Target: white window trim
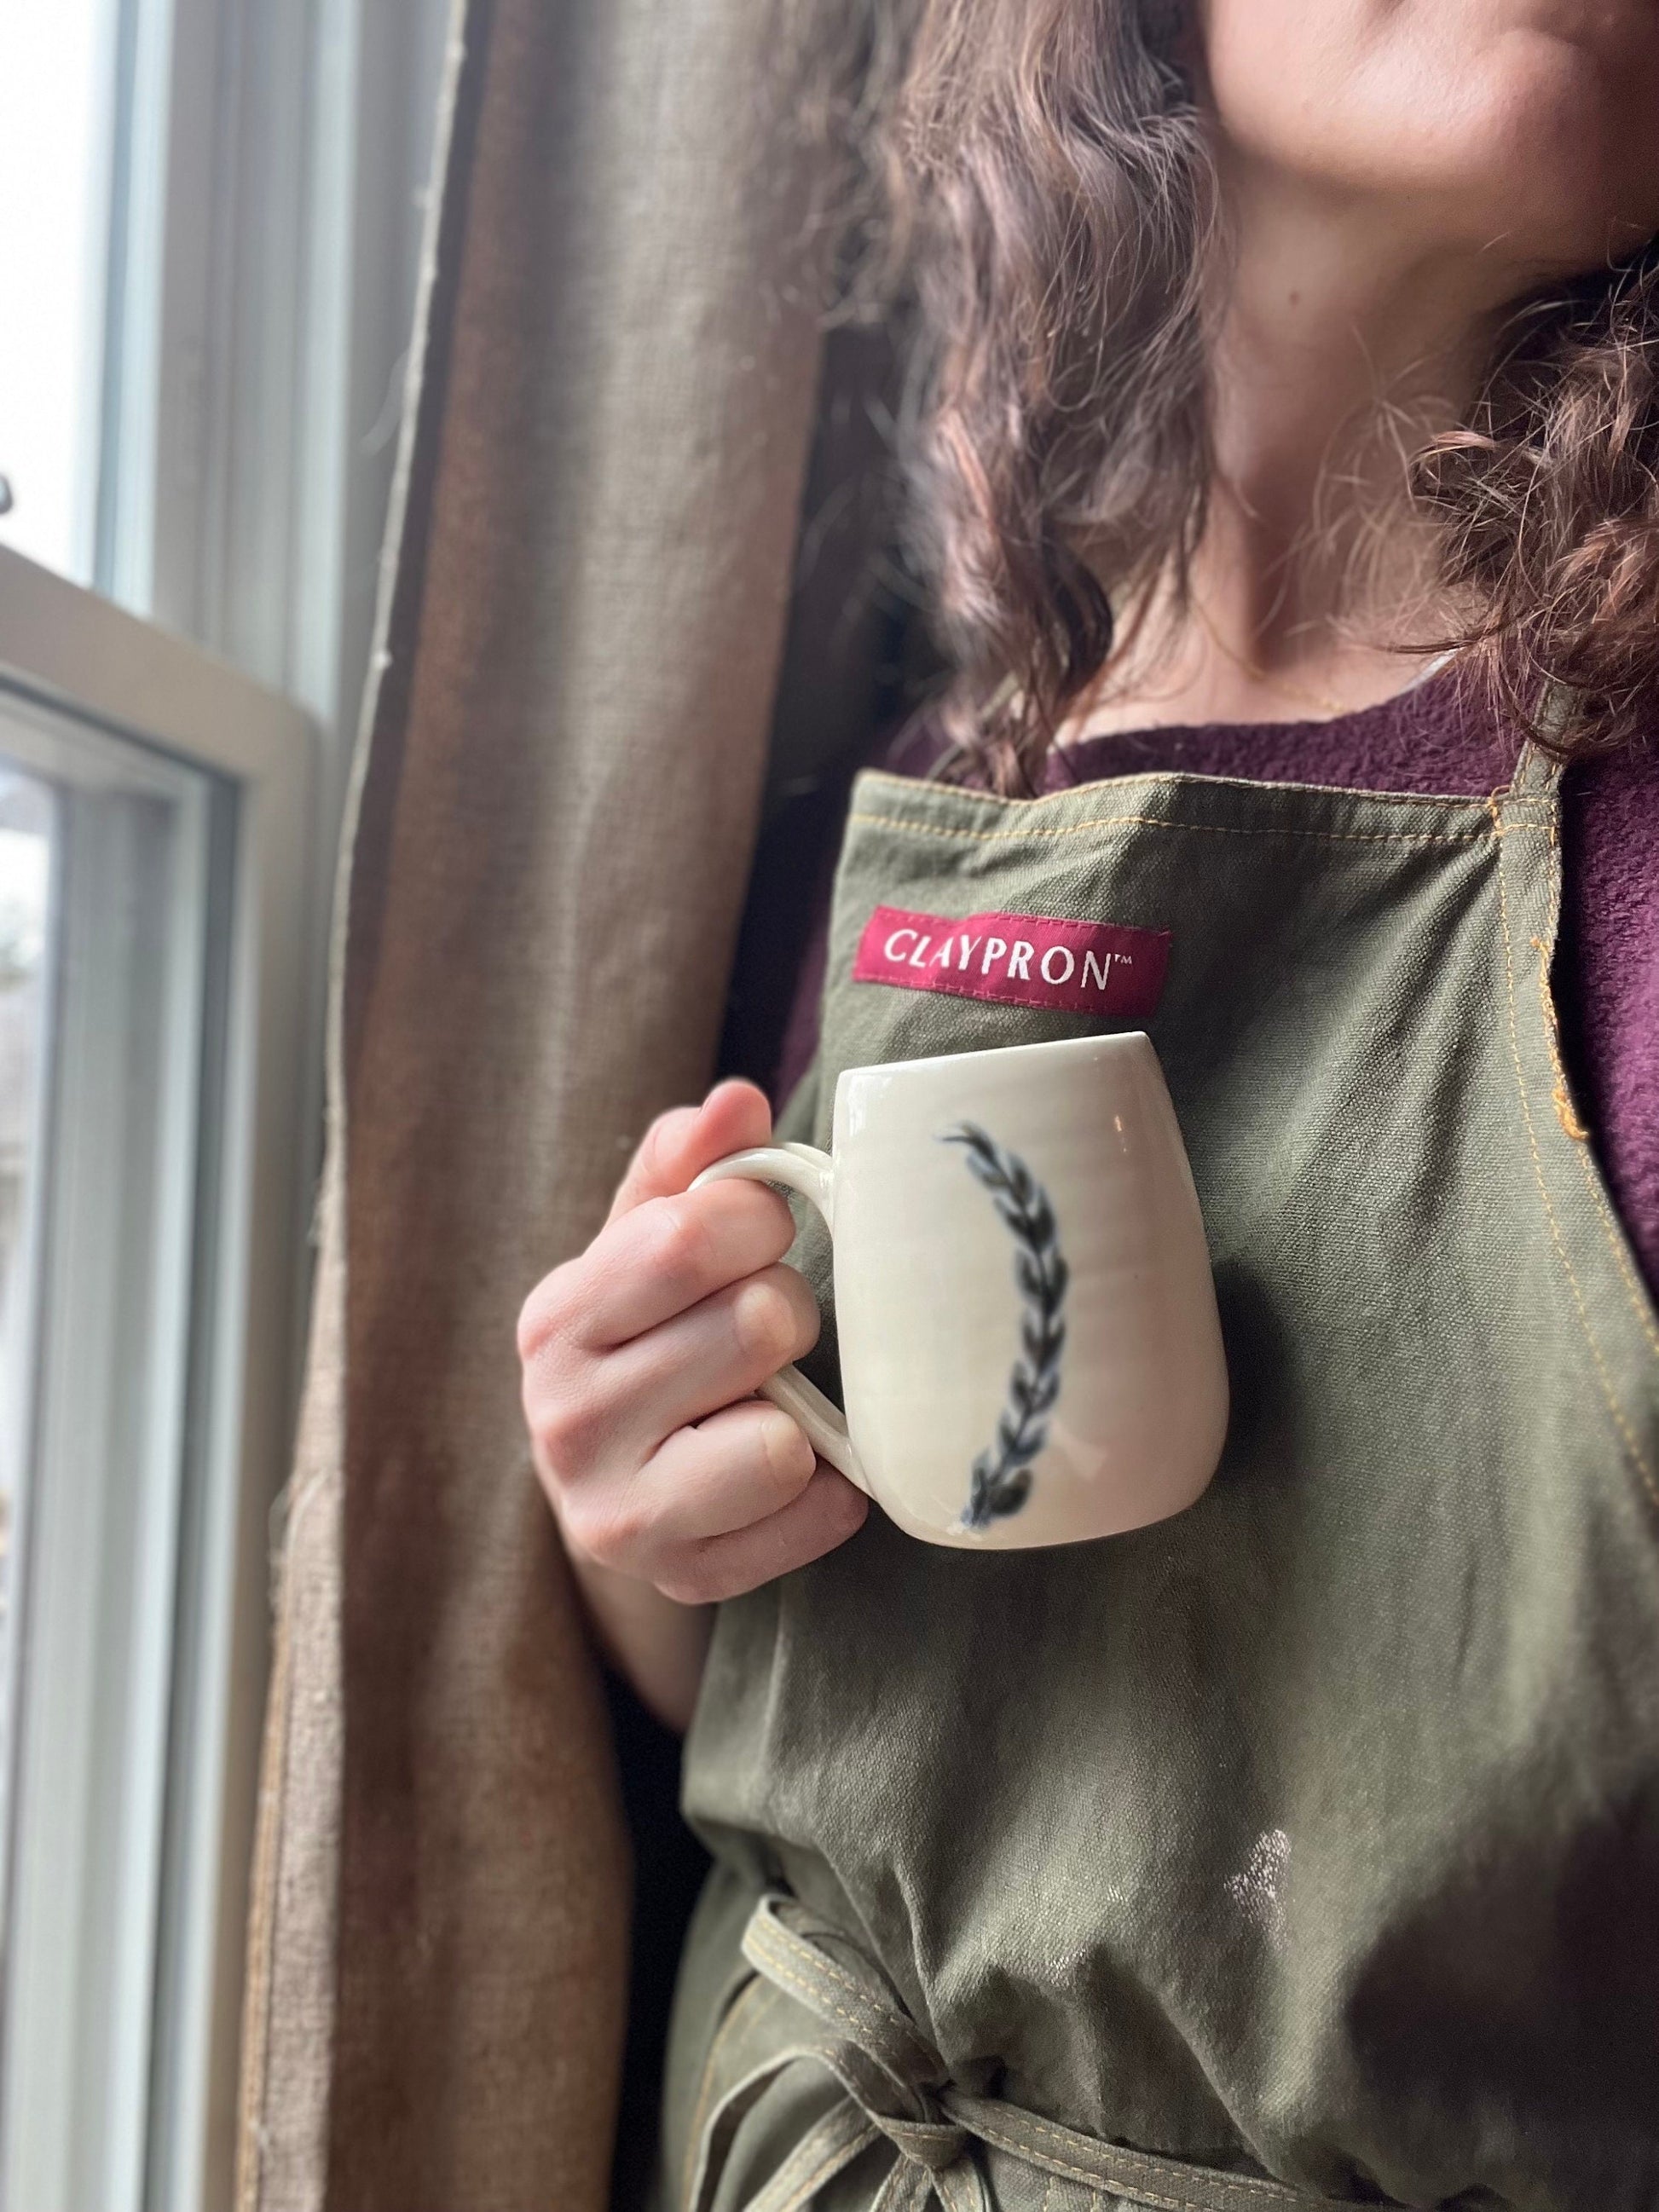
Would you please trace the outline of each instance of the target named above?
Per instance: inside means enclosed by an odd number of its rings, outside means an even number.
[[[114,0],[131,59],[116,136],[125,151],[113,210],[95,585],[123,605],[203,646],[307,708],[324,737],[312,802],[312,836],[331,860],[303,925],[308,999],[306,1079],[314,1132],[320,1129],[329,895],[371,644],[429,189],[439,85],[461,0]],[[315,1142],[297,1174],[312,1188],[321,1147]]]
[[[119,137],[131,150],[117,200],[106,386],[106,457],[95,581],[124,605],[198,641],[307,706],[328,733],[350,733],[367,662],[426,201],[434,122],[452,0],[120,0],[132,62]]]
[[[204,1442],[198,1521],[185,1552],[173,1660],[170,1766],[152,2051],[142,2056],[149,2112],[143,2203],[154,2212],[208,2212],[231,2201],[246,1907],[269,1648],[269,1517],[288,1470],[296,1387],[305,1233],[313,1153],[307,1113],[310,917],[323,888],[313,860],[318,759],[314,725],[298,708],[183,642],[0,548],[0,665],[38,696],[215,771],[236,791],[223,1063],[223,1144],[208,1201],[217,1218],[213,1280],[197,1291],[212,1311],[215,1342],[199,1409]]]
[[[349,751],[368,654],[425,208],[437,86],[456,0],[107,0],[120,36],[94,578],[127,615],[6,552],[0,559],[0,659],[42,692],[231,778],[240,795],[217,1309],[224,1322],[215,1366],[207,1519],[185,1535],[172,1741],[189,1749],[170,1776],[156,1999],[147,2069],[146,2212],[221,2212],[232,2200],[247,1878],[268,1657],[268,1516],[288,1470],[308,1270],[305,1234],[320,1151],[321,1054],[328,907]]]

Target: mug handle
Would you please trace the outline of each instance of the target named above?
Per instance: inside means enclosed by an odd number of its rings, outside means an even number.
[[[721,1179],[745,1179],[781,1185],[804,1196],[816,1207],[833,1236],[834,1163],[830,1156],[811,1146],[792,1142],[739,1151],[707,1167],[691,1182],[691,1190]],[[791,1364],[761,1384],[759,1392],[795,1419],[817,1453],[867,1495],[873,1495],[852,1444],[844,1415],[826,1395]]]

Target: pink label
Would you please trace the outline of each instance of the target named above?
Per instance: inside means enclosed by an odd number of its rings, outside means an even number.
[[[854,980],[1031,1007],[1134,1021],[1148,1019],[1158,1003],[1170,957],[1170,933],[1104,923],[1002,913],[983,913],[957,920],[878,905],[864,930],[853,971]]]

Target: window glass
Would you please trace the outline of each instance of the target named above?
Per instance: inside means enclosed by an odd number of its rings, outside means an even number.
[[[77,581],[90,580],[94,559],[108,245],[117,0],[15,0],[0,9],[0,540]]]
[[[0,1839],[7,1833],[10,1775],[12,1648],[17,1529],[21,1522],[35,1311],[36,1234],[41,1176],[46,1036],[46,955],[54,806],[50,786],[0,762]]]
[[[0,679],[0,1226],[4,1286],[0,1412],[7,1518],[4,1785],[10,1806],[0,2052],[0,2198],[9,2212],[83,2206],[137,2212],[145,2148],[182,1503],[191,1455],[191,1382],[198,1331],[204,1061],[211,1041],[211,945],[225,929],[216,907],[214,853],[228,826],[217,778]]]

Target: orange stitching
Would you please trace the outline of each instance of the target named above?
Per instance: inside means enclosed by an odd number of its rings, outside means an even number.
[[[1071,2149],[1080,2133],[1045,2121],[1015,2106],[1004,2106],[1000,2109],[1008,2115],[1001,2124],[1012,2131],[1016,2142],[1003,2144],[1003,2148],[1017,2148],[1018,2134],[1023,2129],[1034,2137],[1047,2137]],[[1126,2171],[1139,2167],[1154,2176],[1171,2162],[1157,2154],[1137,2151],[1127,2146],[1103,2144],[1099,2147],[1113,2164]],[[1267,2199],[1299,2201],[1296,2192],[1267,2178],[1229,2172],[1224,2176],[1229,2188],[1261,2193]],[[976,2117],[970,2119],[965,2106],[957,2115],[976,2132],[983,2133]],[[1112,2185],[1102,2168],[1103,2185]]]
[[[1581,1153],[1580,1163],[1584,1179],[1617,1268],[1638,1322],[1650,1347],[1659,1357],[1659,1326],[1656,1325],[1646,1289],[1632,1267],[1620,1229],[1612,1215],[1595,1171],[1589,1158]]]
[[[874,2141],[878,2139],[881,2133],[873,2122],[863,2118],[860,2113],[861,2125],[849,2132],[844,2126],[840,2130],[840,2141],[831,2140],[824,2158],[776,2212],[799,2212],[824,2182],[860,2154]],[[860,2109],[849,2097],[848,2104],[852,2112],[858,2113]]]
[[[777,2212],[799,2212],[799,2208],[807,2203],[821,2185],[849,2160],[842,2157],[838,2149],[836,2154],[828,2156],[807,2179],[799,2190],[777,2208]]]
[[[1530,738],[1522,744],[1510,787],[1510,795],[1554,801],[1565,765],[1561,757],[1547,753]],[[1558,732],[1563,726],[1563,717],[1558,710],[1561,704],[1559,694],[1553,696],[1545,711]]]
[[[825,1953],[783,1923],[769,1911],[753,1919],[748,1931],[753,1940],[769,1942],[786,1956],[798,1956],[792,1946],[799,1946],[818,1970],[855,1997],[866,2003],[875,2002],[869,1990],[837,1966]]]
[[[1613,1395],[1603,1358],[1591,1329],[1581,1285],[1566,1249],[1546,1181],[1519,1054],[1512,942],[1509,927],[1505,878],[1500,852],[1498,875],[1500,915],[1505,952],[1505,972],[1512,1060],[1535,1175],[1556,1250],[1567,1274],[1585,1341],[1595,1364],[1602,1395],[1643,1484],[1656,1506],[1659,1506],[1659,1488],[1637,1440]]]
[[[1585,1151],[1579,1153],[1580,1169],[1601,1227],[1631,1305],[1650,1346],[1659,1355],[1659,1326],[1656,1325],[1650,1297],[1632,1267],[1623,1233],[1611,1213],[1596,1166]],[[1567,1086],[1559,1047],[1559,1020],[1549,985],[1546,947],[1534,938],[1534,944],[1540,954],[1540,994],[1545,1013],[1547,1034],[1558,1079],[1557,1108],[1559,1115],[1561,1093]],[[1549,933],[1553,940],[1559,923],[1562,885],[1558,859],[1553,862]]]
[[[837,1982],[876,2027],[888,2027],[884,2008],[872,1996],[808,1944],[800,1944],[808,1959],[803,1960],[779,1938],[779,1927],[770,1920],[755,1920],[748,1929],[748,1939],[757,1951],[769,1951],[768,1971],[774,1966],[807,1966],[807,1962],[825,1974],[825,1980]],[[825,1996],[825,2002],[842,2020],[852,2020],[852,2013],[845,2013]],[[796,1987],[808,1990],[811,1984],[796,1975]]]
[[[976,2102],[971,2112],[961,2109],[956,2115],[972,2134],[1019,2155],[1036,2156],[1046,2165],[1096,2190],[1115,2188],[1110,2178],[1070,2163],[1048,2152],[1035,2152],[1031,2142],[1021,2143],[1017,2132],[1000,2134],[982,2117]],[[768,1961],[765,1972],[823,2003],[829,2011],[856,2029],[861,2024],[860,2015],[835,2002],[775,1956]],[[1315,2202],[1271,2181],[1243,2175],[1218,2176],[1228,2190],[1259,2194],[1264,2202],[1290,2207]],[[1207,2203],[1182,2197],[1155,2196],[1137,2183],[1137,2194],[1158,2212],[1215,2212],[1213,2198]],[[1077,2141],[1076,2134],[1042,2122],[1033,2116],[1021,2116],[1022,2124],[1035,2136],[1045,2136],[1068,2148]],[[1139,2166],[1157,2172],[1162,2162],[1146,2154],[1104,2145],[1126,2172]],[[769,1929],[766,1921],[751,1925],[750,1937]],[[830,2170],[827,2163],[814,2181],[814,2186]],[[881,2133],[878,2122],[872,2121],[877,2135]],[[813,1964],[822,1963],[814,1951]],[[804,2198],[791,2200],[797,2206]],[[903,2156],[895,2145],[896,2156]]]
[[[1548,983],[1548,951],[1544,941],[1534,935],[1529,942],[1539,956],[1539,995],[1548,1053],[1555,1079],[1553,1099],[1557,1116],[1565,1133],[1577,1143],[1587,1143],[1590,1133],[1580,1119],[1573,1103],[1559,1046],[1559,1020]]]
[[[1498,841],[1519,830],[1542,832],[1553,843],[1555,833],[1553,817],[1540,821],[1515,814],[1516,806],[1536,802],[1528,798],[1515,799],[1500,791],[1490,794],[1484,804],[1490,820],[1492,838]]]
[[[1419,845],[1483,842],[1492,833],[1485,829],[1440,833],[1371,832],[1326,832],[1272,825],[1258,827],[1190,822],[1131,814],[1110,815],[1051,828],[1036,827],[984,830],[856,812],[848,815],[849,823],[974,842],[1023,842],[1060,839],[1117,827],[1146,827],[1181,833],[1214,834],[1248,837],[1285,836],[1301,841]],[[1543,830],[1544,824],[1516,823],[1509,827]]]
[[[933,2063],[939,2057],[918,2024],[905,2013],[889,2007],[883,1993],[872,1991],[836,1965],[823,1950],[796,1933],[769,1911],[753,1919],[746,1934],[762,1948],[769,1948],[773,1960],[781,1957],[799,1960],[804,1952],[811,1966],[870,2009],[873,2018],[886,2029],[890,2042],[908,2047],[909,2054]]]
[[[698,2098],[695,2106],[682,2172],[681,2203],[690,2206],[696,2160],[700,2150],[714,2082],[715,2060],[746,2001],[768,1985],[756,1972],[731,2000],[724,2016],[716,2027],[705,2057]]]
[[[1145,2184],[1129,2183],[1138,2202],[1156,2208],[1158,2212],[1216,2212],[1216,2197],[1203,2199],[1154,2195]],[[1272,2190],[1281,2207],[1339,2205],[1343,2200],[1324,2200],[1257,2181],[1253,2178],[1218,2172],[1217,2179],[1229,2190],[1242,2180],[1256,2188]],[[1038,2154],[1044,2166],[1082,2183],[1097,2194],[1103,2191],[1123,2194],[1111,2180],[1048,2153]],[[976,2126],[975,2131],[984,2140],[1018,2155],[1030,2155],[1029,2147],[997,2132],[989,2124]]]
[[[1003,796],[969,786],[942,783],[876,769],[861,770],[856,780],[860,786],[882,784],[902,792],[938,792],[969,803],[1026,810],[1059,805],[1093,785],[1109,783],[1114,788],[1171,784],[1258,792],[1267,789],[1297,791],[1343,800],[1377,801],[1391,805],[1443,809],[1476,805],[1480,794],[1467,793],[1433,793],[1380,791],[1361,787],[1309,785],[1304,783],[1265,785],[1260,779],[1211,775],[1184,770],[1145,770],[1100,778],[1030,797]],[[1499,787],[1497,797],[1509,795],[1511,787]]]
[[[781,1961],[775,1958],[769,1960],[765,1970],[767,1974],[800,1991],[809,2000],[809,2008],[817,2009],[819,2002],[830,2012],[854,2028],[869,2027],[869,2014],[867,2007],[863,2015],[850,2011],[825,1996],[809,1982],[792,1971]]]

